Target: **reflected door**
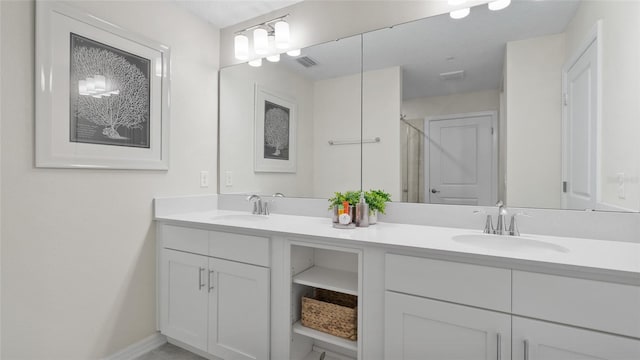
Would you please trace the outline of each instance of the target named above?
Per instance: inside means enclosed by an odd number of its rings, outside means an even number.
[[[573,209],[596,209],[597,175],[597,91],[598,87],[597,76],[597,42],[592,42],[584,52],[573,62],[567,65],[564,75],[565,80],[564,109],[564,128],[563,135],[564,139],[563,174],[563,202],[564,208]]]
[[[436,118],[426,118],[425,127],[429,131],[428,136],[429,146],[425,146],[425,159],[429,159],[426,165],[428,182],[426,190],[429,195],[429,203],[463,205],[493,205],[497,200],[497,136],[493,134],[496,123],[496,116],[494,112],[465,114]]]

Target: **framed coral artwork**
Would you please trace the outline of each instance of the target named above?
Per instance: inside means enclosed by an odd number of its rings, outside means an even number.
[[[132,33],[110,22],[60,2],[38,1],[36,14],[36,167],[168,170],[169,112],[169,73],[170,51],[169,47]]]
[[[255,91],[255,141],[254,172],[275,172],[296,173],[296,105],[294,101],[283,95],[269,90],[256,84]]]

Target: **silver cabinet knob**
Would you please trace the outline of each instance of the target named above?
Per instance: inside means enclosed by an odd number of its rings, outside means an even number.
[[[432,188],[431,191],[431,193],[436,194],[436,193],[440,193],[440,191],[435,189],[436,188]]]

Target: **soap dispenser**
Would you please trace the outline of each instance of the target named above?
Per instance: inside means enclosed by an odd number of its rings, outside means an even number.
[[[359,201],[356,207],[356,227],[369,227],[369,207],[365,200],[364,196],[364,192],[361,192]]]

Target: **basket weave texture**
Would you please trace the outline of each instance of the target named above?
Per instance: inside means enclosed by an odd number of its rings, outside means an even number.
[[[301,321],[302,325],[310,328],[336,336],[354,341],[357,340],[357,296],[342,293],[319,288],[315,288],[314,298],[302,297],[302,312]]]

